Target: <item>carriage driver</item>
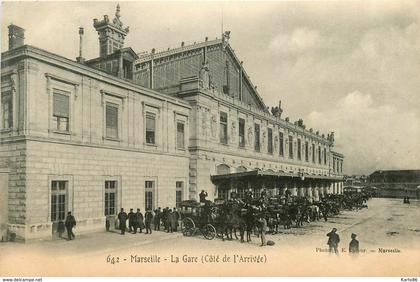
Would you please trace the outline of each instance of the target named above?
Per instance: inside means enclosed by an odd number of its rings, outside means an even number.
[[[204,190],[203,189],[199,195],[200,204],[201,203],[205,203],[207,201],[206,198],[208,195],[208,193]]]

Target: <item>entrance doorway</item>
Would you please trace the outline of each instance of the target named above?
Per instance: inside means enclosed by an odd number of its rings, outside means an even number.
[[[154,201],[155,203],[155,181],[145,181],[145,210],[154,210],[155,208]]]
[[[51,211],[52,231],[53,239],[59,236],[58,229],[59,225],[63,230],[66,214],[68,209],[67,200],[67,195],[68,181],[51,181]]]

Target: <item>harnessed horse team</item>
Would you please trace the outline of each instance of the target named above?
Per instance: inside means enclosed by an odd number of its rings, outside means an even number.
[[[233,192],[230,200],[217,200],[213,203],[207,200],[201,202],[207,207],[204,215],[207,221],[216,227],[218,238],[232,240],[234,236],[242,242],[250,242],[252,233],[256,233],[258,226],[258,219],[265,218],[268,228],[268,233],[274,234],[280,233],[279,229],[281,226],[285,229],[296,228],[302,227],[304,223],[308,223],[323,219],[327,221],[329,217],[336,215],[342,210],[358,210],[367,207],[366,203],[370,196],[366,193],[338,194],[328,194],[317,202],[311,202],[306,198],[287,195],[268,197],[264,190],[258,198],[254,198],[250,190],[243,200],[237,197],[236,193]],[[239,230],[239,237],[236,235]]]

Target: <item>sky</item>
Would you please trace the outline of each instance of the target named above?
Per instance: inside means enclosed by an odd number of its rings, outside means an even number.
[[[282,100],[283,116],[293,121],[302,118],[307,127],[324,133],[335,132],[335,150],[344,154],[344,174],[369,174],[378,169],[420,169],[420,1],[366,1],[286,1],[254,2],[248,1],[226,2],[156,2],[121,2],[121,20],[131,28],[124,44],[138,52],[171,48],[179,46],[183,40],[187,44],[221,36],[222,30],[231,30],[230,44],[240,59],[267,106],[276,106]],[[82,25],[85,29],[83,56],[88,59],[97,57],[99,53],[98,37],[93,25],[93,18],[102,19],[105,13],[113,19],[117,2],[1,2],[1,51],[7,50],[7,25],[13,23],[25,28],[25,43],[74,59],[79,55],[78,27]]]

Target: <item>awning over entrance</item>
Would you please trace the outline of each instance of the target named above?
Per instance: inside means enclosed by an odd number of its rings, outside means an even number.
[[[284,177],[290,178],[311,179],[321,179],[326,180],[339,181],[343,180],[343,176],[329,176],[321,175],[301,174],[297,173],[277,172],[270,170],[254,170],[250,171],[240,172],[235,173],[223,174],[215,175],[211,176],[211,180],[213,181],[233,179],[238,179],[253,176],[263,176]]]

